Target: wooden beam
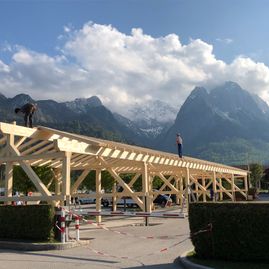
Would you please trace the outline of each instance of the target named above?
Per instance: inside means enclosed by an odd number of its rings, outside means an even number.
[[[71,194],[74,194],[77,190],[79,186],[83,181],[89,173],[92,170],[90,169],[85,169],[74,183],[72,187],[71,188]]]
[[[68,207],[71,203],[70,190],[70,183],[71,185],[70,176],[70,165],[71,153],[69,152],[65,152],[65,155],[62,161],[62,193],[64,197],[66,200],[66,204]],[[64,202],[65,201],[61,201],[62,205]]]
[[[63,139],[56,139],[58,140],[54,140],[55,147],[60,151],[66,151],[75,153],[79,153],[89,155],[96,155],[100,148],[99,146],[88,144],[90,143],[81,142],[77,140],[71,140],[67,141]]]
[[[217,187],[216,183],[217,179],[216,177],[216,173],[214,170],[213,175],[213,183],[212,181],[213,185],[213,189],[214,197],[214,201],[216,201]]]
[[[114,178],[125,190],[127,195],[131,197],[138,205],[142,210],[144,210],[143,205],[143,203],[140,198],[135,196],[133,191],[132,190],[122,179],[112,168],[108,168],[107,170]]]
[[[34,160],[43,160],[52,159],[61,158],[65,155],[64,154],[63,152],[55,152],[53,153],[48,153],[33,155],[22,156],[22,155],[3,157],[0,158],[0,163],[13,162],[25,161]]]
[[[149,190],[150,190],[149,183],[149,179],[147,163],[144,162],[144,168],[142,174],[142,187],[144,195],[144,211],[150,213],[151,211],[151,202]]]
[[[96,171],[96,179],[95,177],[96,181],[96,211],[101,211],[101,188],[102,190],[101,183],[101,171],[102,170],[98,169]],[[99,223],[101,222],[101,216],[96,216],[96,222]]]
[[[16,141],[15,146],[17,148],[28,138],[26,137],[22,137],[20,138]]]
[[[5,168],[5,198],[11,197],[12,196],[13,184],[13,166],[12,162],[7,162]],[[5,204],[9,204],[7,201]]]

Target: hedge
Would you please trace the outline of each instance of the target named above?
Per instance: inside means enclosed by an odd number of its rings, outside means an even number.
[[[269,261],[269,203],[246,203],[191,203],[189,209],[189,222],[191,234],[191,239],[198,257],[203,258],[209,258],[240,261]]]
[[[13,206],[0,206],[0,239],[8,239],[15,240],[20,239],[34,241],[50,241],[54,239],[54,235],[55,211],[53,206],[47,205],[37,205],[17,206]]]

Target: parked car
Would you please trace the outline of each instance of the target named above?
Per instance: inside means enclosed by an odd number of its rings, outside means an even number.
[[[172,199],[167,195],[163,194],[159,194],[154,200],[154,203],[163,206],[161,207],[165,207],[167,205],[172,203]]]
[[[117,200],[117,206],[124,206],[132,208],[133,207],[138,207],[138,206],[134,200],[130,197],[123,197]],[[110,207],[108,206],[112,205],[112,199],[103,199],[103,202],[102,203],[104,207]]]
[[[117,200],[117,205],[121,205],[125,206],[124,205],[128,207],[138,207],[137,203],[130,197],[122,197],[121,199]]]
[[[96,202],[96,198],[82,197],[76,197],[75,199],[75,203],[78,204],[95,204]],[[102,198],[101,201],[101,202],[104,207],[108,207],[109,205],[109,201],[106,199]],[[73,202],[73,197],[72,200]]]

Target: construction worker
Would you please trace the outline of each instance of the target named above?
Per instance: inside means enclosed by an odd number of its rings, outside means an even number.
[[[24,123],[25,127],[28,127],[28,121],[29,123],[29,127],[32,128],[32,117],[34,113],[37,109],[37,107],[36,105],[31,103],[27,103],[20,108],[16,108],[15,111],[16,114],[20,112],[24,114]]]
[[[182,147],[183,141],[179,133],[177,133],[176,136],[176,142],[178,149],[178,154],[181,159],[182,157]]]

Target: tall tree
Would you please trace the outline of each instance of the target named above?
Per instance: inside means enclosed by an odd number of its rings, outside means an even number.
[[[250,180],[253,186],[254,186],[259,189],[261,188],[261,180],[263,176],[264,170],[262,165],[257,163],[252,163],[254,164],[250,164],[250,172],[251,172],[250,176]]]

